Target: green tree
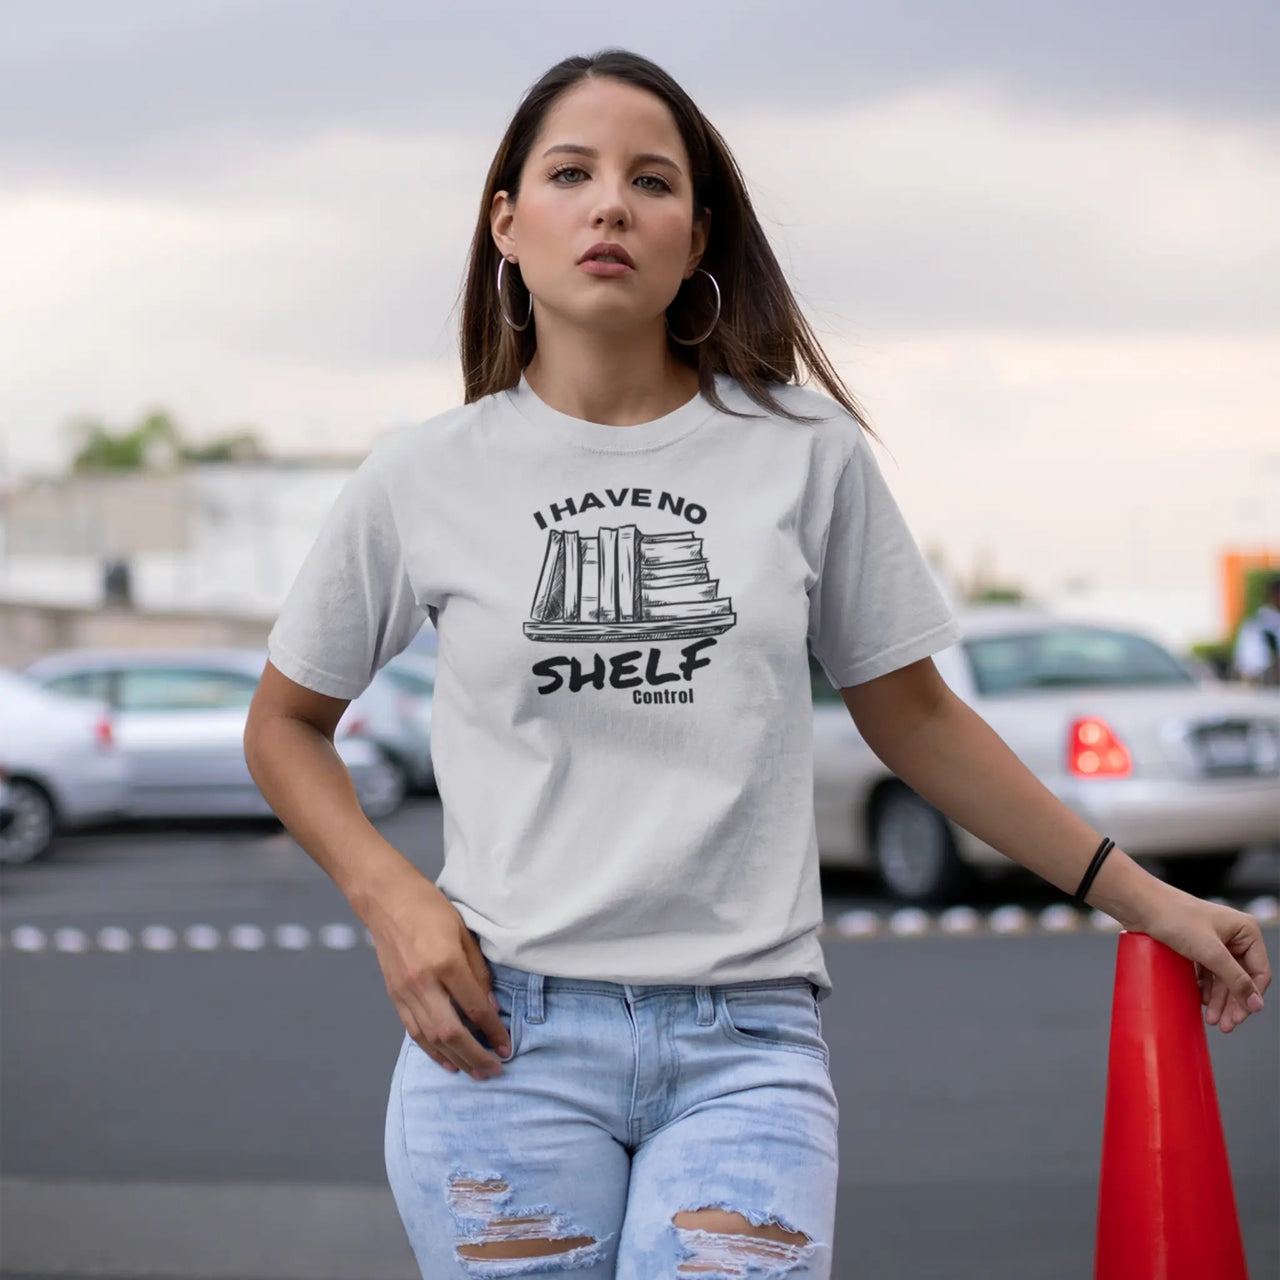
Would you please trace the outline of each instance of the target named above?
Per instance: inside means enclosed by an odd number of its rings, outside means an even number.
[[[70,468],[76,474],[117,470],[152,470],[194,462],[241,461],[265,458],[266,451],[255,431],[244,429],[224,435],[202,445],[188,445],[173,417],[163,409],[153,409],[142,416],[133,426],[117,432],[112,430],[97,417],[83,416],[75,419],[67,426],[75,449]]]

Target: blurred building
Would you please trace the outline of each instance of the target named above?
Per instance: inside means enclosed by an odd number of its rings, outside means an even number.
[[[360,460],[356,457],[318,457],[248,462],[198,464],[171,470],[88,474],[26,481],[8,494],[0,515],[0,600],[92,609],[107,602],[107,587],[124,588],[134,609],[151,612],[219,612],[263,619],[273,617],[337,493]]]

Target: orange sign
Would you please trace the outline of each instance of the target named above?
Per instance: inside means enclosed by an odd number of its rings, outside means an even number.
[[[1257,569],[1280,568],[1280,548],[1246,551],[1230,551],[1222,553],[1220,564],[1222,590],[1223,612],[1227,635],[1233,635],[1244,613],[1245,601],[1245,580],[1247,571]]]

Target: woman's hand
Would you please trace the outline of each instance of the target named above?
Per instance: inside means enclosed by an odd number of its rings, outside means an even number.
[[[362,915],[372,935],[387,990],[409,1035],[432,1059],[451,1073],[463,1068],[479,1081],[501,1073],[501,1061],[473,1036],[458,1016],[458,1009],[484,1033],[499,1055],[510,1057],[510,1037],[492,998],[490,968],[475,939],[455,907],[430,879],[413,867],[382,890],[375,904],[367,906]]]
[[[1132,926],[1135,931],[1146,933],[1194,962],[1202,1003],[1206,1008],[1206,1021],[1226,1033],[1263,1008],[1263,995],[1271,983],[1272,973],[1259,922],[1253,915],[1224,905],[1208,902],[1165,883],[1141,921]]]

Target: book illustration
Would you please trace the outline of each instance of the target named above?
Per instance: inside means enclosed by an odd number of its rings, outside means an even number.
[[[718,596],[719,581],[710,577],[701,537],[691,532],[644,534],[634,525],[601,528],[593,535],[571,530],[550,529],[530,615],[522,630],[533,640],[595,642],[637,640],[652,641],[718,635],[736,624],[731,598]]]

